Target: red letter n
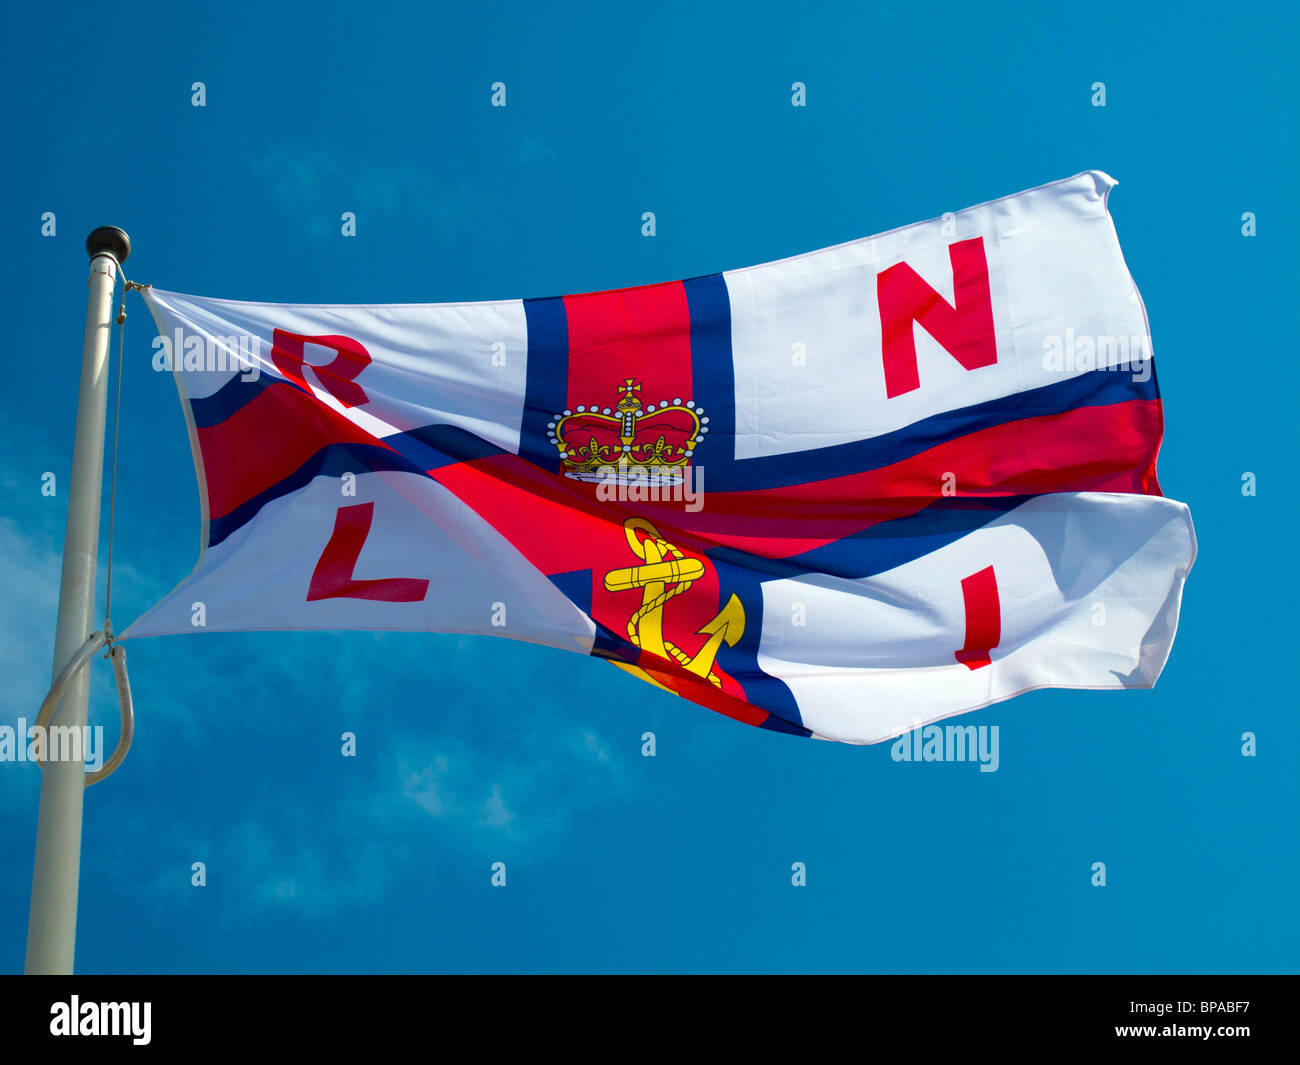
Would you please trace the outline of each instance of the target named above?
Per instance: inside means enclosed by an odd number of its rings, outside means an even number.
[[[950,305],[906,263],[897,263],[877,275],[878,303],[882,329],[882,352],[887,397],[895,397],[920,387],[913,324],[918,323],[968,371],[997,363],[997,356],[989,278],[982,236],[950,244],[949,255],[953,271],[955,305]]]
[[[418,602],[424,599],[430,582],[424,579],[396,578],[357,580],[353,575],[356,563],[370,531],[374,507],[372,502],[340,507],[337,512],[334,530],[314,570],[307,595],[308,602],[332,598],[352,598],[389,602]]]

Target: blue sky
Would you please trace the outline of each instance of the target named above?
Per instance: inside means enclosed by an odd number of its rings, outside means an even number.
[[[311,303],[448,301],[555,295],[688,277],[771,260],[910,223],[1094,167],[1120,180],[1109,204],[1149,314],[1168,423],[1159,471],[1165,493],[1191,505],[1201,546],[1173,655],[1154,692],[1037,692],[968,717],[1000,728],[1000,768],[892,762],[888,744],[858,749],[753,730],[657,691],[600,662],[501,640],[401,634],[216,634],[130,643],[138,735],[124,768],[87,794],[77,965],[81,972],[543,971],[1294,972],[1300,941],[1294,897],[1300,737],[1293,686],[1295,355],[1279,324],[1294,295],[1294,13],[1271,4],[1097,9],[958,4],[656,5],[635,12],[572,4],[561,15],[514,4],[314,6],[224,4],[212,11],[144,3],[121,9],[13,10],[0,67],[6,164],[0,174],[9,345],[0,422],[2,724],[33,715],[48,682],[66,496],[42,497],[41,474],[68,472],[85,297],[84,235],[100,223],[126,227],[136,244],[127,275],[172,290],[239,299]],[[197,492],[174,385],[148,367],[153,324],[135,295],[129,304],[113,603],[121,629],[191,569],[199,547]],[[35,767],[0,763],[0,969],[22,969],[39,782]],[[91,713],[115,735],[116,708],[102,662]],[[338,756],[342,731],[357,733],[359,757]],[[357,238],[339,236],[341,212],[357,212]],[[492,862],[507,862],[508,887],[489,886]],[[208,887],[191,887],[191,862],[207,862]],[[507,83],[507,108],[488,106],[494,81]],[[807,108],[790,107],[792,82],[807,83]],[[644,731],[657,733],[657,758],[640,757]],[[1107,887],[1090,886],[1092,862],[1106,862]],[[793,861],[807,863],[807,887],[790,885]],[[206,83],[207,107],[191,107],[192,82]],[[1241,757],[1244,731],[1258,735],[1258,756]],[[1106,83],[1107,107],[1091,107],[1093,82]],[[1241,236],[1244,211],[1256,212],[1258,236]],[[653,240],[639,233],[645,210],[658,216]],[[1258,496],[1242,497],[1243,472],[1257,474]],[[57,236],[41,237],[44,211],[56,212]]]

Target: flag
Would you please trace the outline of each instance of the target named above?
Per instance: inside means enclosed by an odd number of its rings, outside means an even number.
[[[496,635],[600,657],[659,687],[749,724],[802,735],[866,744],[1039,687],[1140,688],[1153,686],[1169,655],[1196,540],[1187,506],[1162,497],[1155,470],[1164,424],[1146,316],[1106,206],[1113,179],[1095,170],[940,218],[773,263],[675,282],[565,297],[466,303],[314,306],[243,302],[146,290],[158,328],[153,364],[173,373],[187,421],[202,503],[202,547],[195,570],[123,636],[250,630],[408,630]]]

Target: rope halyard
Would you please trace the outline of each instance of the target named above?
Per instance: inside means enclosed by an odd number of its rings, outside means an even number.
[[[112,654],[111,600],[118,448],[119,441],[120,411],[124,357],[125,324],[127,319],[126,306],[126,294],[133,290],[141,291],[152,286],[123,279],[123,287],[121,301],[116,323],[119,328],[119,357],[116,375],[115,404],[110,484],[110,498],[106,582],[105,624],[104,629],[108,639],[109,655]]]

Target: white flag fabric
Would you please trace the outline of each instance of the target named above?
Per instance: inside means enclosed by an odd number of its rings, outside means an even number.
[[[1169,656],[1196,539],[1187,507],[1162,497],[1155,466],[1164,424],[1146,316],[1105,206],[1114,181],[1094,171],[927,222],[778,262],[670,283],[564,297],[460,304],[311,306],[241,302],[148,290],[157,326],[155,366],[173,371],[189,427],[203,508],[201,553],[194,571],[123,636],[279,629],[387,629],[498,635],[602,657],[657,686],[740,720],[784,732],[866,744],[1039,687],[1126,688],[1152,686]]]

